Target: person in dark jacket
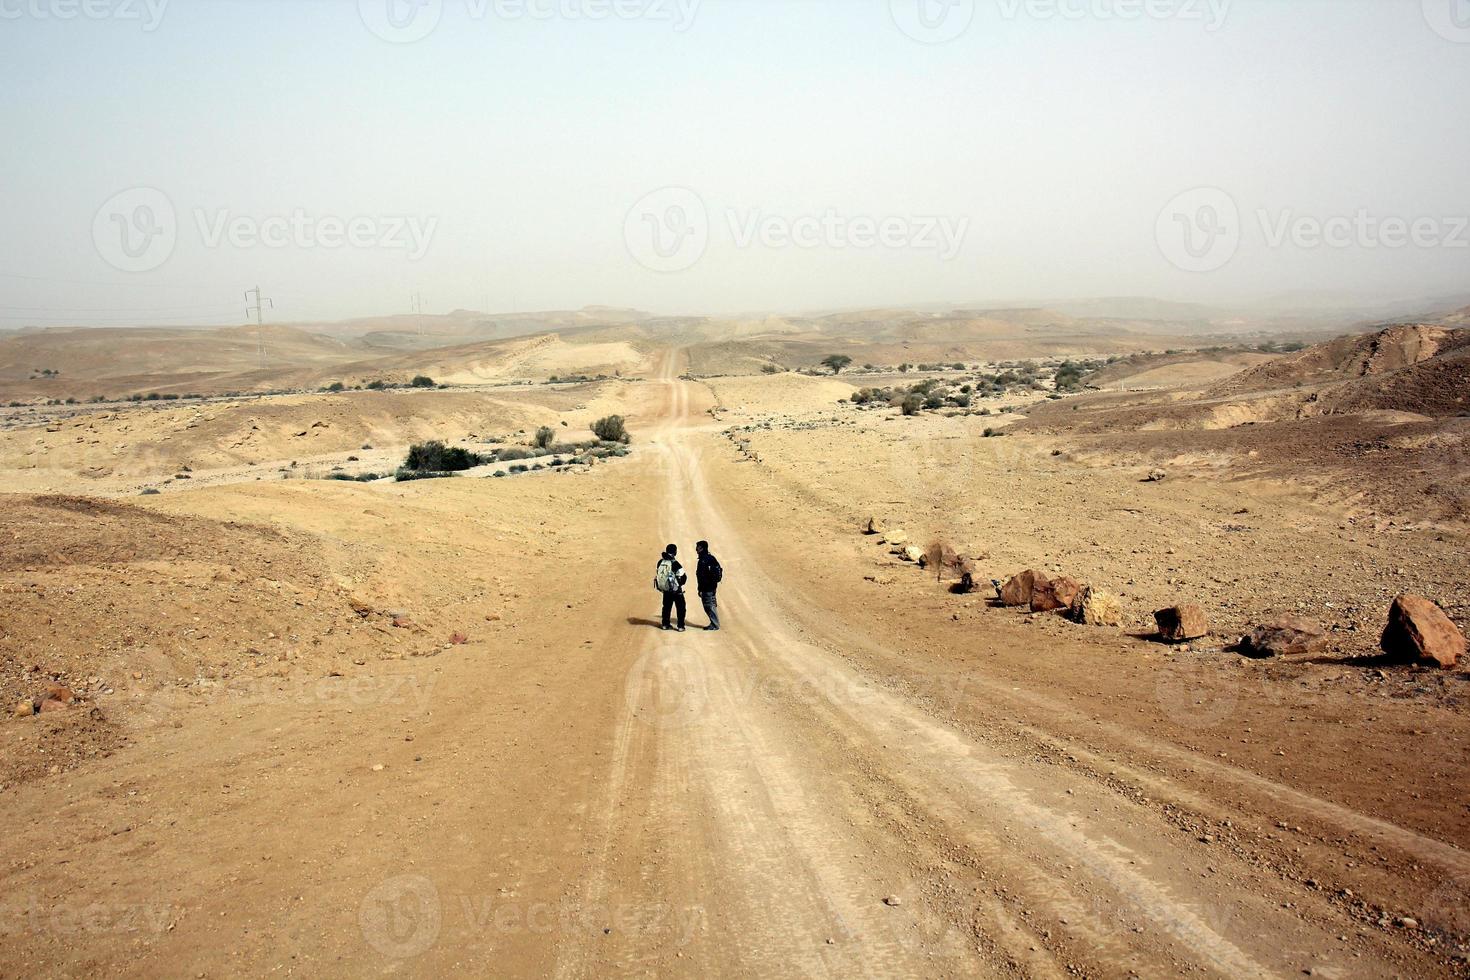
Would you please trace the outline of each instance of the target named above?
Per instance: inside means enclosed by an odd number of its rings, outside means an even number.
[[[697,588],[705,611],[709,619],[708,631],[719,631],[721,627],[717,598],[717,592],[723,576],[723,571],[719,562],[709,550],[708,541],[699,541],[695,547],[699,557],[696,572]]]
[[[662,593],[663,600],[662,615],[662,629],[666,631],[674,628],[671,624],[671,614],[677,609],[677,631],[685,631],[687,603],[684,593],[684,588],[688,580],[688,576],[682,565],[677,559],[677,545],[669,544],[656,567],[655,588]]]

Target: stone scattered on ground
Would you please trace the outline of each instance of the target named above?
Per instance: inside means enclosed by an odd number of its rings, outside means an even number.
[[[1083,588],[1083,584],[1070,577],[1064,575],[1053,578],[1038,579],[1034,584],[1029,608],[1034,612],[1046,612],[1069,609],[1076,598]]]
[[[1406,594],[1396,598],[1391,606],[1387,625],[1381,637],[1381,650],[1398,662],[1433,664],[1446,669],[1455,668],[1466,652],[1466,640],[1462,632],[1437,604],[1424,597]]]
[[[1156,611],[1154,615],[1158,628],[1160,637],[1167,642],[1180,643],[1208,636],[1210,629],[1206,614],[1202,607],[1196,604],[1185,604]]]
[[[1111,593],[1088,585],[1078,593],[1070,607],[1071,617],[1074,621],[1085,625],[1119,627],[1123,625],[1123,613],[1120,599]]]
[[[1295,615],[1287,615],[1257,627],[1241,640],[1241,649],[1250,656],[1271,657],[1303,654],[1320,651],[1327,646],[1328,636],[1319,624]]]
[[[875,518],[869,518],[867,522],[863,533],[869,535],[875,535],[883,533],[881,527]]]
[[[13,709],[13,715],[17,718],[27,718],[32,717],[35,713],[35,703],[28,699],[25,699],[18,702]]]
[[[1154,468],[1148,474],[1145,481],[1153,483],[1162,482],[1167,479],[1167,472],[1159,468]]]

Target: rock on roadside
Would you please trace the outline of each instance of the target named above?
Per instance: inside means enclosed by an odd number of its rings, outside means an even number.
[[[1083,584],[1068,576],[1059,576],[1051,579],[1044,578],[1038,579],[1034,585],[1030,602],[1030,607],[1033,612],[1046,612],[1069,609],[1071,605],[1083,588]]]
[[[1465,655],[1467,643],[1463,634],[1438,605],[1424,597],[1406,594],[1396,598],[1390,608],[1388,623],[1382,635],[1380,645],[1383,651],[1396,661],[1408,663],[1432,663],[1444,669],[1454,668]]]
[[[1044,573],[1034,570],[1026,570],[1012,577],[1001,587],[999,596],[1001,604],[1008,607],[1030,606],[1037,582],[1045,583],[1048,579]]]
[[[1210,631],[1208,620],[1203,608],[1196,604],[1186,604],[1156,611],[1154,615],[1158,628],[1160,637],[1167,642],[1178,643],[1201,638],[1207,636]]]
[[[1070,608],[1071,619],[1083,625],[1121,627],[1123,623],[1123,614],[1121,602],[1117,596],[1105,591],[1088,585],[1075,598]]]
[[[1293,615],[1287,615],[1257,627],[1249,634],[1243,637],[1240,644],[1242,650],[1249,655],[1260,657],[1271,657],[1301,654],[1320,651],[1326,647],[1329,638],[1321,626],[1305,618]]]

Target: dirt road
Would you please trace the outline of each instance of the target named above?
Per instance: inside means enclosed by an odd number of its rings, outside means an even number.
[[[705,388],[677,380],[672,356],[657,383],[658,420],[639,459],[551,502],[548,515],[588,506],[617,517],[557,541],[548,557],[509,566],[522,585],[506,615],[517,627],[468,652],[370,664],[309,696],[171,707],[166,720],[112,760],[7,793],[1,975],[436,975],[452,969],[509,975],[850,976],[1283,976],[1423,976],[1449,973],[1452,962],[1396,924],[1378,924],[1382,906],[1329,883],[1325,851],[1379,851],[1461,881],[1470,864],[1458,847],[1123,726],[1079,738],[1042,672],[1026,684],[981,677],[908,677],[905,617],[871,628],[833,613],[840,604],[799,562],[784,563],[780,527],[751,527],[752,509],[710,474],[722,443]],[[431,556],[401,569],[401,587],[483,619],[491,603],[437,560],[480,545],[478,485],[416,489],[414,519],[373,541],[436,522]],[[693,595],[690,633],[657,631],[652,562],[666,539],[688,550],[707,537],[727,569],[723,633],[706,633]],[[1273,834],[1306,815],[1326,830],[1294,847]],[[230,506],[276,513],[284,499],[268,487]],[[337,517],[305,510],[290,519],[325,525]],[[1085,641],[1067,640],[1065,654],[1086,656]]]

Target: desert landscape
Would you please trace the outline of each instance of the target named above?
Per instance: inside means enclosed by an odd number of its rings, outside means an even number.
[[[16,975],[444,972],[490,964],[513,975],[689,974],[1076,975],[1464,975],[1470,944],[1465,626],[1470,616],[1463,559],[1470,536],[1470,336],[1464,311],[1294,341],[1186,334],[1177,323],[1079,321],[1045,310],[662,322],[642,314],[472,343],[368,354],[348,324],[301,328],[296,363],[251,374],[232,328],[157,352],[154,333],[33,332],[0,340],[0,360],[59,364],[44,380],[8,377],[0,452],[4,608],[0,669],[10,717],[0,729],[0,799],[7,815],[3,958]],[[663,543],[709,538],[727,571],[723,633],[660,633],[648,573]],[[625,420],[629,443],[593,436],[610,415]]]
[[[0,980],[371,978],[874,980],[1470,979],[1470,181],[1470,0],[354,0],[260,3],[153,0],[0,0],[0,974]]]

